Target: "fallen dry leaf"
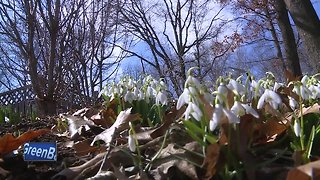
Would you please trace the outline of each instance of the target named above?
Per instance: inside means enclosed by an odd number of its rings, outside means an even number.
[[[203,165],[206,169],[206,179],[211,179],[221,167],[222,160],[221,162],[222,157],[220,153],[220,145],[216,144],[211,144],[207,147],[205,161],[204,159]]]
[[[105,152],[105,147],[100,147],[90,146],[90,144],[88,140],[83,140],[85,141],[78,142],[73,145],[74,150],[75,150],[77,155],[79,156],[83,156],[88,154],[91,153],[101,152]]]
[[[256,145],[260,145],[269,143],[275,141],[277,137],[284,133],[289,127],[290,129],[290,125],[288,122],[285,124],[274,119],[269,119],[268,121],[259,123],[255,127],[255,132],[256,132],[253,144]]]
[[[83,128],[84,128],[86,132],[88,130],[90,129],[89,125],[94,126],[94,123],[86,118],[78,117],[79,116],[67,115],[62,115],[60,116],[68,121],[68,127],[70,134],[71,139],[75,139],[80,135]]]
[[[305,108],[303,108],[302,113],[304,115],[311,113],[320,113],[320,105],[317,103],[313,105],[313,106]]]
[[[15,137],[11,134],[6,134],[2,137],[0,139],[0,157],[15,150],[20,146],[29,141],[39,136],[47,133],[50,132],[50,129],[41,129],[39,130],[31,130],[27,132],[24,133],[18,137],[17,138]]]
[[[300,166],[297,167],[289,171],[288,175],[287,176],[287,180],[298,180],[296,179],[302,180],[319,179],[320,179],[320,160],[312,162],[311,162],[307,164]]]
[[[189,151],[201,153],[201,148],[197,142],[190,142],[192,143],[187,143],[184,147],[184,149],[182,149],[176,148],[174,144],[170,144],[165,148],[162,150],[160,156],[153,162],[152,167],[155,167],[155,169],[151,170],[151,175],[152,173],[155,177],[159,177],[161,179],[166,179],[169,177],[173,178],[174,177],[181,179],[182,178],[178,176],[183,174],[184,178],[182,179],[199,179],[198,175],[197,175],[195,166],[188,162],[193,162],[200,165],[204,159],[192,153]]]
[[[126,129],[128,129],[129,125],[129,121],[134,121],[139,119],[141,115],[137,114],[131,114],[131,108],[128,109],[120,112],[116,120],[112,126],[96,136],[91,144],[91,147],[96,141],[101,140],[102,140],[107,144],[109,144],[112,140],[112,138],[115,132],[120,132]]]

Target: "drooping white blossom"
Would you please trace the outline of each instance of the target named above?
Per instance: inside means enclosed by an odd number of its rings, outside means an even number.
[[[135,152],[136,150],[136,145],[134,135],[130,133],[128,137],[128,145],[131,152]]]
[[[250,106],[248,104],[244,104],[238,101],[235,101],[234,104],[230,110],[239,117],[244,115],[246,114],[250,114],[254,116],[255,118],[259,118],[259,116],[257,112]]]
[[[226,86],[236,94],[243,95],[245,92],[245,87],[241,84],[235,80],[234,79],[230,79],[228,85]]]
[[[209,128],[211,131],[215,130],[216,127],[220,124],[222,119],[226,117],[228,119],[229,123],[233,124],[236,123],[240,123],[240,120],[232,111],[225,108],[221,105],[220,104],[216,104],[215,107],[212,117],[212,118],[209,122]]]
[[[262,96],[260,98],[257,105],[257,109],[261,109],[265,103],[269,103],[273,109],[278,109],[279,105],[283,102],[282,101],[279,95],[275,92],[271,90],[267,89],[266,89]]]
[[[289,96],[288,97],[289,101],[289,105],[292,110],[296,110],[294,109],[298,108],[298,103],[297,102],[293,97]]]
[[[176,107],[178,111],[183,105],[184,105],[189,103],[190,99],[190,92],[188,88],[185,88],[183,92],[179,97],[177,102],[177,106]]]
[[[298,123],[296,119],[294,122],[294,126],[293,129],[294,127],[294,132],[297,137],[300,137],[301,129],[299,122]]]
[[[166,93],[164,92],[159,91],[156,97],[156,105],[161,105],[159,104],[166,105],[167,105],[168,101],[168,99]]]

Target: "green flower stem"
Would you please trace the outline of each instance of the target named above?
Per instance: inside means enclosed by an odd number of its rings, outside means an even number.
[[[163,106],[159,104],[158,106],[157,104],[158,116],[159,117],[161,124],[163,121],[162,110],[161,106]]]
[[[136,137],[136,133],[133,126],[131,122],[129,122],[130,129],[132,132],[133,138],[134,136],[134,140],[136,147],[136,149],[138,157],[138,162],[139,168],[140,170],[142,166],[141,155],[141,154],[138,141]]]
[[[166,140],[169,133],[169,130],[167,130],[164,136],[164,137],[163,141],[159,150],[152,158],[149,163],[145,166],[144,171],[148,171],[151,167],[151,164],[158,158],[162,151],[166,143]]]
[[[305,150],[304,137],[304,120],[302,112],[303,110],[302,98],[303,97],[299,96],[299,101],[300,117],[300,128],[301,126],[300,136],[301,150],[303,151]]]

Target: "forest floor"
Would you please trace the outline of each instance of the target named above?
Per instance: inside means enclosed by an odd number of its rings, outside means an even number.
[[[30,180],[28,179],[40,180],[49,179],[56,174],[64,169],[66,162],[72,166],[79,165],[79,158],[76,154],[73,148],[66,147],[64,143],[69,141],[69,138],[62,136],[60,137],[52,133],[48,133],[35,138],[31,142],[56,142],[58,151],[57,161],[34,162],[24,161],[23,157],[22,148],[19,149],[19,153],[15,154],[11,153],[3,157],[0,162],[0,167],[1,167],[9,172],[6,176],[6,179],[16,180],[20,179]],[[56,117],[47,117],[33,121],[24,118],[18,123],[13,125],[9,124],[4,124],[0,126],[0,137],[6,134],[11,133],[17,135],[29,131],[47,128],[50,129],[57,124]]]
[[[139,119],[140,114],[132,114],[130,109],[121,112],[117,117],[113,110],[93,107],[82,109],[72,114],[70,113],[59,116],[46,117],[34,120],[24,118],[16,124],[0,124],[0,179],[17,180],[40,180],[51,179],[55,180],[70,179],[171,179],[222,179],[214,174],[222,168],[221,162],[226,161],[218,156],[222,151],[216,143],[207,147],[205,157],[200,145],[187,134],[183,125],[178,120],[186,109],[176,110],[172,109],[164,115],[163,122],[155,127],[139,127],[136,123],[135,131],[140,151],[131,152],[128,147],[129,123]],[[267,149],[263,144],[256,154],[244,153],[245,157],[254,163],[252,167],[242,171],[242,175],[236,176],[230,179],[257,179],[261,180],[280,179],[286,179],[288,172],[294,168],[293,154],[288,151],[288,147],[280,146],[276,149],[270,144]],[[57,142],[57,161],[24,161],[23,152],[22,144],[31,140],[33,142]],[[35,132],[41,130],[46,130],[40,135],[35,135],[28,140],[21,141],[17,151],[5,151],[6,146],[10,147],[10,142],[6,142],[3,137],[10,134],[17,138],[12,140],[12,144],[27,132]],[[278,136],[274,141],[275,146],[286,131],[276,128]],[[308,164],[307,169],[320,167],[320,160]],[[245,125],[251,119],[247,116],[241,121],[240,126]],[[301,172],[299,171],[292,176],[290,180]],[[110,117],[115,120],[110,123]],[[1,152],[10,152],[3,155]],[[318,104],[315,109],[319,111]],[[310,178],[306,176],[302,180]],[[88,128],[84,127],[89,124]],[[104,144],[112,144],[107,146]]]

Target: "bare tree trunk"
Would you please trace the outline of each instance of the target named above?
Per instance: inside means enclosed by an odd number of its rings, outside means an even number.
[[[281,45],[276,31],[275,27],[273,23],[273,18],[271,16],[269,11],[270,11],[268,7],[266,7],[265,10],[266,16],[268,20],[270,27],[270,31],[273,38],[275,47],[276,47],[277,53],[277,57],[281,62],[283,70],[283,72],[286,68],[287,69],[281,48]]]
[[[285,54],[288,66],[288,70],[295,76],[297,77],[302,76],[302,73],[300,65],[299,58],[297,50],[297,46],[296,44],[294,35],[293,30],[291,26],[288,14],[285,4],[283,0],[275,0],[274,3],[277,13],[277,19],[279,27],[281,31],[283,42],[284,44]]]
[[[313,64],[315,68],[315,69],[318,73],[320,70],[320,65],[319,61],[320,53],[320,21],[310,0],[284,0],[289,12],[293,19],[303,43],[304,48],[308,55],[309,59]]]

